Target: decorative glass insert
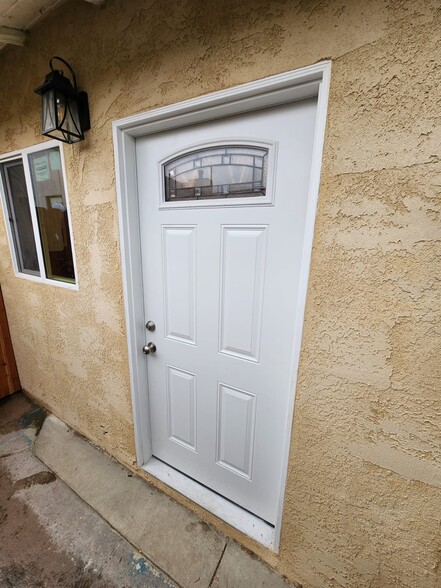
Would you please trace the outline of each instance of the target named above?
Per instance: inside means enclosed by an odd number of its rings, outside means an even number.
[[[232,146],[211,147],[191,152],[176,158],[163,165],[165,188],[165,202],[181,201],[252,197],[261,197],[266,195],[266,191],[268,160],[268,149],[261,147],[236,145]]]

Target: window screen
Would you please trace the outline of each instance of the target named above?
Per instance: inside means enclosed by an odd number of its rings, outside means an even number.
[[[7,209],[12,234],[18,268],[20,272],[36,275],[40,275],[37,255],[33,230],[27,189],[22,160],[21,159],[4,163],[1,168],[6,196]]]

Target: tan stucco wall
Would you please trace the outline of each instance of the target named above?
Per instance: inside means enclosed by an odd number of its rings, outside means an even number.
[[[46,74],[49,57],[58,53],[73,64],[82,87],[89,92],[92,127],[85,143],[65,149],[73,231],[78,263],[79,293],[14,278],[2,216],[0,222],[0,274],[22,386],[72,426],[132,468],[135,460],[128,372],[111,129],[111,120],[327,59],[333,62],[327,131],[293,433],[280,554],[275,555],[218,523],[290,578],[302,582],[304,587],[387,588],[433,588],[441,586],[440,339],[440,160],[441,14],[438,0],[211,1],[193,0],[167,1],[107,0],[104,10],[79,1],[66,3],[32,31],[28,48],[9,47],[0,53],[0,153],[39,143],[39,101],[32,91]],[[209,521],[214,519],[196,507]]]

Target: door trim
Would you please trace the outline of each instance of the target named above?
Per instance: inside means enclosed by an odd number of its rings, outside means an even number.
[[[135,440],[137,463],[142,468],[250,537],[276,551],[279,547],[294,406],[297,375],[300,355],[306,298],[318,197],[330,82],[331,62],[325,61],[314,65],[244,84],[122,119],[113,122],[113,133],[122,269]],[[144,312],[141,254],[136,172],[135,141],[137,137],[296,101],[317,96],[317,113],[300,275],[298,300],[294,330],[294,351],[292,360],[290,409],[287,419],[283,474],[277,522],[274,528],[243,509],[240,517],[236,506],[182,474],[152,457],[150,430],[147,373],[145,357],[141,351],[145,341],[145,326],[140,318]],[[227,513],[228,502],[232,507]]]

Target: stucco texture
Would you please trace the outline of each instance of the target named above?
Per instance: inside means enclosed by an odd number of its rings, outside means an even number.
[[[441,585],[440,338],[440,286],[441,96],[441,10],[437,0],[260,0],[107,1],[103,10],[83,2],[67,2],[32,30],[27,48],[9,47],[0,53],[0,154],[40,142],[38,98],[32,92],[46,74],[49,56],[60,54],[74,66],[81,86],[89,92],[92,128],[85,142],[66,148],[65,155],[79,286],[78,293],[14,277],[3,217],[0,221],[0,274],[22,387],[51,411],[133,469],[135,459],[122,286],[111,123],[114,119],[331,58],[332,62],[331,91],[296,403],[280,551],[277,555],[238,534],[196,506],[189,506],[240,540],[285,575],[309,588],[436,588]]]

